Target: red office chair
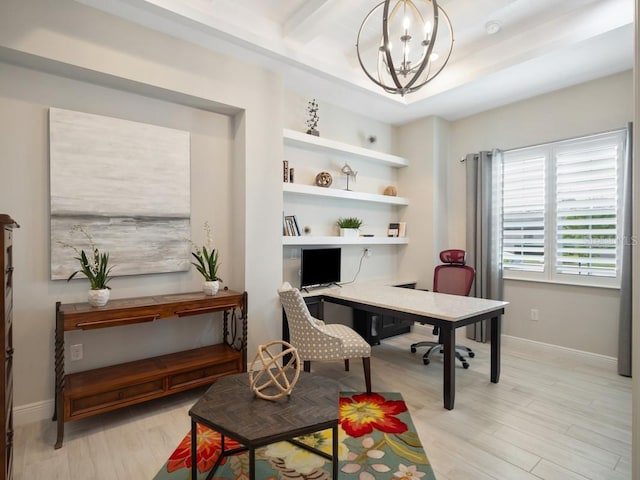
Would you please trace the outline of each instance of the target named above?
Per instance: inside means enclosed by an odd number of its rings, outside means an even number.
[[[440,254],[440,259],[443,264],[436,266],[434,271],[433,292],[457,295],[468,296],[475,277],[475,272],[473,268],[465,264],[465,251],[456,249],[443,250]],[[442,352],[443,346],[440,342],[423,341],[411,345],[411,352],[416,353],[416,348],[425,346],[430,347],[424,355],[422,360],[426,366],[430,363],[429,357],[432,352]],[[463,345],[455,345],[456,356],[462,363],[463,368],[468,369],[469,365],[462,353],[472,358],[476,355],[471,349]],[[436,336],[439,332],[438,327],[435,327],[433,332]]]

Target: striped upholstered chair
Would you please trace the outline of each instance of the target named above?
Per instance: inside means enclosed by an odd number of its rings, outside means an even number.
[[[303,362],[304,371],[310,372],[311,361],[329,361],[344,360],[345,370],[349,371],[349,358],[362,358],[367,393],[371,394],[371,385],[370,362],[371,347],[365,340],[352,329],[344,325],[338,324],[326,324],[322,321],[311,316],[304,299],[298,289],[292,288],[289,283],[284,283],[278,290],[282,305],[286,313],[290,335],[290,343],[297,349],[299,357]]]

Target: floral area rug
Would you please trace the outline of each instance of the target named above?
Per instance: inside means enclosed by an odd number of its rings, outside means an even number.
[[[435,480],[435,476],[416,432],[406,405],[399,393],[375,393],[368,395],[362,393],[342,392],[339,401],[339,480],[414,480]],[[332,476],[331,461],[286,442],[280,442],[256,449],[256,480],[330,480]],[[191,435],[188,433],[153,480],[190,480],[191,458]],[[197,480],[205,479],[221,451],[220,434],[198,424]],[[248,456],[246,452],[225,458],[214,474],[214,479],[245,480],[249,478]],[[332,430],[327,430],[297,438],[301,441],[329,454],[332,450]],[[225,437],[225,449],[229,450],[240,445]]]

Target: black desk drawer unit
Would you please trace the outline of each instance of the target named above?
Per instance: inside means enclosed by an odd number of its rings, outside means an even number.
[[[354,329],[371,345],[379,345],[381,340],[393,336],[410,332],[413,321],[400,319],[389,315],[385,315],[354,309],[353,315]],[[415,289],[416,283],[410,283],[408,284],[396,285],[397,287]]]

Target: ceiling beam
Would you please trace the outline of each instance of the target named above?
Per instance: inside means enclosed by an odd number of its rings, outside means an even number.
[[[304,43],[308,42],[317,36],[322,33],[326,33],[326,25],[331,23],[330,16],[336,14],[331,5],[337,5],[345,0],[307,0],[283,23],[283,36]]]

